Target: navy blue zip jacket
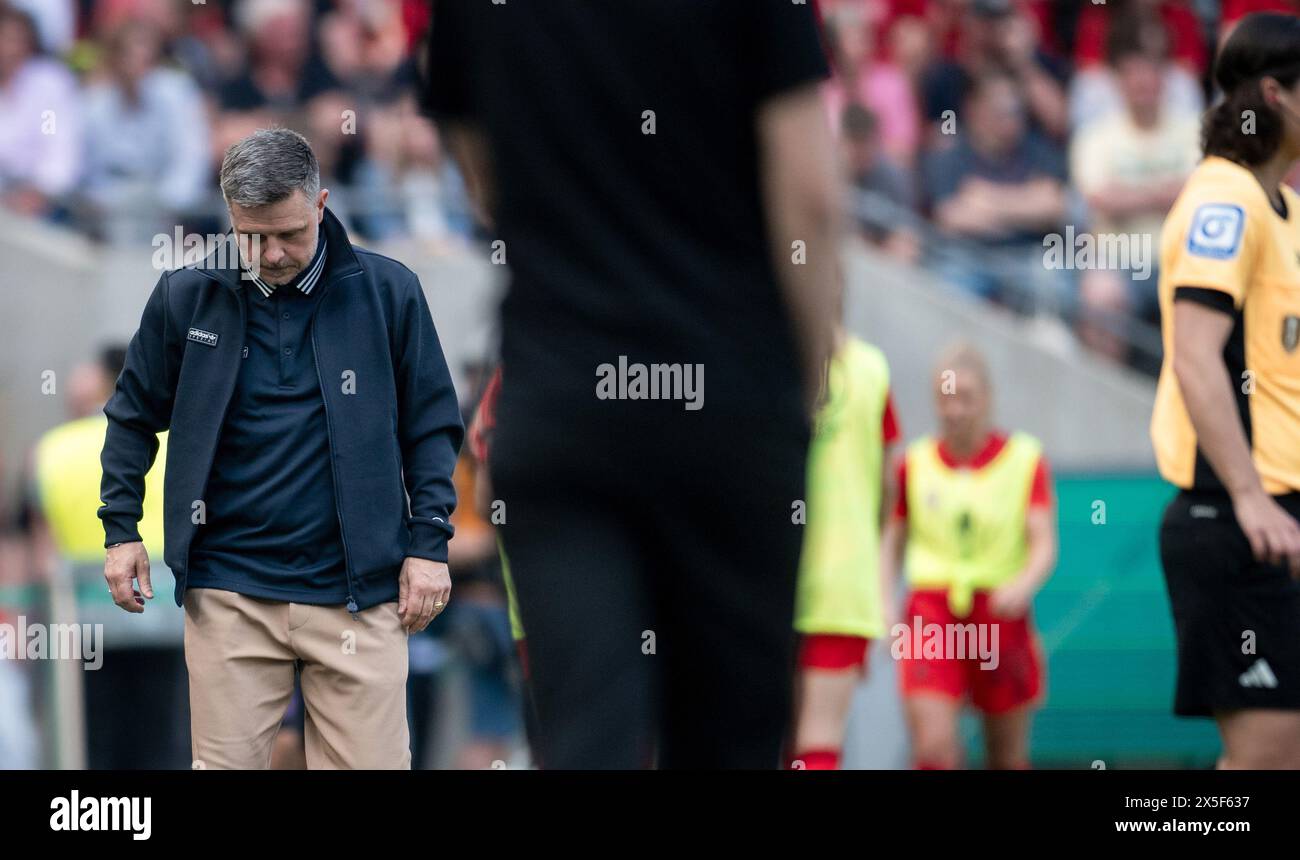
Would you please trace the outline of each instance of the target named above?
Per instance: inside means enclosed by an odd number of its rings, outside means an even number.
[[[395,599],[397,579],[405,556],[445,562],[456,498],[452,478],[463,434],[457,397],[417,275],[393,259],[352,247],[341,224],[327,208],[322,225],[329,249],[328,263],[315,289],[324,291],[310,326],[325,411],[352,612]],[[108,544],[138,540],[145,476],[157,453],[157,433],[170,429],[164,488],[164,560],[176,576],[176,603],[183,599],[197,504],[204,495],[224,416],[240,370],[246,319],[245,288],[234,245],[228,236],[224,247],[201,264],[163,274],[148,301],[112,397],[105,408],[108,424],[102,455],[101,516]]]

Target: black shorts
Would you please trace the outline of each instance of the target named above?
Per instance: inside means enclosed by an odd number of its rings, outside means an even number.
[[[1219,711],[1254,708],[1300,709],[1300,586],[1283,566],[1256,561],[1232,511],[1230,499],[1222,493],[1182,491],[1167,506],[1160,533],[1161,557],[1176,630],[1178,668],[1174,712],[1182,716],[1210,716]],[[1300,520],[1300,493],[1277,498],[1287,511]]]

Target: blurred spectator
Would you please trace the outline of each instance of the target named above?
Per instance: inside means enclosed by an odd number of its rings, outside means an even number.
[[[918,25],[926,32],[936,56],[952,60],[959,52],[961,22],[968,0],[866,0],[869,4],[882,6],[881,21],[882,42],[892,42],[899,26],[912,30]],[[840,0],[841,5],[854,5],[861,0]]]
[[[229,146],[258,129],[280,124],[300,131],[310,139],[319,161],[323,185],[336,186],[347,183],[351,166],[359,154],[357,106],[321,56],[313,31],[314,13],[311,0],[239,0],[234,8],[234,17],[246,54],[242,71],[218,89],[219,112],[213,142],[214,152],[223,154]],[[348,198],[341,192],[332,203],[337,214],[347,220]]]
[[[885,35],[885,53],[908,80],[913,92],[917,94],[918,112],[923,106],[919,95],[923,90],[925,75],[933,62],[936,48],[933,33],[922,18],[910,15],[897,18],[888,25]]]
[[[1020,0],[1020,4],[1034,21],[1036,31],[1039,35],[1039,47],[1043,52],[1059,61],[1068,61],[1073,45],[1078,5],[1070,0]]]
[[[882,153],[876,116],[861,105],[851,104],[844,109],[841,125],[841,151],[849,186],[854,193],[851,208],[861,236],[868,242],[905,261],[915,262],[919,255],[919,234],[911,176]]]
[[[1060,310],[1065,303],[1065,273],[1045,267],[1042,236],[1061,227],[1065,209],[1065,172],[1060,154],[1028,129],[1025,105],[1016,81],[1003,74],[990,74],[976,81],[964,104],[964,124],[955,146],[931,155],[925,167],[925,186],[937,227],[952,240],[943,242],[933,262],[940,274],[969,293],[1007,303]]]
[[[90,70],[103,65],[108,39],[128,22],[149,24],[158,32],[167,54],[180,68],[209,89],[233,74],[242,61],[241,52],[225,25],[223,10],[229,3],[177,3],[172,0],[96,0],[87,12],[84,29],[90,38],[82,40],[71,61],[74,67]],[[213,39],[219,33],[225,37]]]
[[[86,172],[84,189],[100,231],[111,228],[119,240],[143,241],[197,205],[206,193],[210,171],[209,128],[200,93],[187,74],[161,66],[162,34],[153,24],[138,20],[122,23],[107,40],[105,79],[87,89],[85,113]]]
[[[1169,55],[1175,63],[1199,79],[1207,70],[1208,58],[1202,24],[1185,0],[1109,0],[1104,4],[1085,3],[1079,16],[1075,45],[1075,65],[1081,71],[1107,64],[1110,30],[1118,20],[1129,17],[1157,25],[1167,34],[1169,41]]]
[[[353,212],[358,232],[369,239],[379,241],[397,238],[413,238],[432,243],[440,249],[454,246],[470,237],[473,229],[473,219],[463,181],[452,160],[444,157],[435,127],[428,118],[420,115],[412,98],[405,98],[393,109],[378,111],[373,114],[366,142],[366,156],[354,175]]]
[[[866,0],[866,2],[884,6],[884,27],[886,31],[899,22],[910,19],[922,22],[933,35],[941,56],[952,59],[960,55],[963,36],[963,17],[970,7],[970,0]],[[1060,56],[1060,35],[1051,29],[1059,13],[1060,0],[1015,0],[1015,4],[1022,13],[1031,16],[1041,37],[1041,46],[1045,52],[1056,56]],[[850,3],[862,0],[845,0]]]
[[[170,0],[94,0],[89,11],[89,25],[96,34],[111,32],[128,20],[145,21],[154,25],[170,39],[180,36],[186,24],[182,13],[186,6],[207,4],[178,4]],[[229,6],[230,2],[222,2],[220,6]]]
[[[339,88],[339,83],[314,50],[312,35],[312,8],[308,0],[241,0],[235,11],[239,31],[247,38],[246,70],[224,85],[220,92],[221,107],[226,111],[249,112],[270,109],[286,111],[298,108],[320,94]]]
[[[176,28],[169,16],[149,16],[148,20],[155,21],[163,32],[171,54],[181,68],[191,76],[215,105],[215,96],[220,90],[222,84],[238,77],[243,69],[245,53],[241,35],[230,27],[223,6],[202,4],[188,7],[183,26]],[[174,4],[169,4],[169,8],[176,8]]]
[[[930,144],[940,148],[951,142],[944,129],[945,111],[957,111],[974,79],[991,74],[998,74],[1008,79],[1016,86],[1027,109],[1027,120],[1037,133],[1052,139],[1063,139],[1067,131],[1066,68],[1039,49],[1035,20],[1011,0],[969,0],[963,18],[957,58],[939,61],[926,72],[923,87],[924,114],[930,125]]]
[[[355,193],[337,197],[335,206],[346,204],[350,223],[369,238],[406,234],[442,242],[455,233],[441,209],[441,194],[455,183],[444,178],[442,159],[428,121],[418,118],[410,107],[414,100],[419,76],[410,50],[401,0],[339,0],[319,20],[319,38],[322,61],[340,85],[338,90],[313,99],[307,121],[308,135],[318,150],[325,148],[321,168],[341,182],[352,186]],[[372,216],[396,218],[404,224],[366,222]],[[376,163],[392,171],[376,177]],[[432,195],[421,201],[420,194]]]
[[[337,212],[367,240],[416,239],[435,253],[454,249],[474,231],[460,175],[443,155],[435,132],[408,107],[415,79],[412,49],[423,37],[431,9],[428,0],[227,0],[191,4],[167,0],[0,0],[0,81],[0,108],[7,121],[0,128],[0,206],[68,221],[69,204],[91,202],[83,227],[117,241],[156,233],[142,212],[200,233],[226,229],[225,213],[205,182],[227,145],[256,128],[277,124],[299,129],[313,141]],[[1136,34],[1148,55],[1163,55],[1157,130],[1203,108],[1202,76],[1210,57],[1210,38],[1250,11],[1300,11],[1300,0],[1222,0],[1142,0],[818,0],[838,77],[826,85],[827,111],[835,128],[856,130],[841,152],[856,177],[855,213],[866,239],[907,260],[930,230],[924,220],[882,223],[881,212],[905,212],[899,176],[929,174],[937,160],[925,152],[956,145],[970,118],[956,115],[972,82],[993,74],[1013,81],[1035,142],[1083,149],[1108,139],[1105,124],[1122,122],[1133,104],[1106,46]],[[1144,314],[1145,302],[1113,279],[1086,274],[1080,289],[1085,307],[1126,318]],[[1138,229],[1106,223],[1105,203],[1116,196],[1082,189],[1103,204],[1092,212],[1096,229]],[[1087,161],[1104,171],[1110,154]],[[1110,165],[1117,175],[1133,175],[1130,166]],[[1094,347],[1113,350],[1081,330]],[[167,112],[180,119],[160,124]]]
[[[29,15],[35,24],[40,49],[56,56],[65,53],[72,46],[76,33],[76,6],[74,0],[8,0],[10,6]]]
[[[1184,19],[1190,12],[1177,4],[1159,3],[1152,0],[1132,0],[1126,3],[1117,1],[1104,7],[1087,7],[1080,20],[1080,37],[1102,38],[1106,40],[1139,41],[1148,53],[1164,55],[1170,59],[1164,64],[1162,92],[1165,105],[1172,111],[1200,113],[1204,106],[1204,96],[1201,81],[1205,62],[1203,45],[1199,42],[1199,23],[1192,19],[1193,26]],[[1085,58],[1071,83],[1070,114],[1072,128],[1078,128],[1123,109],[1124,100],[1112,66],[1091,58],[1097,48],[1080,46]],[[1082,28],[1091,15],[1093,32],[1085,32]],[[1189,45],[1194,35],[1198,41]]]
[[[1093,233],[1126,234],[1145,239],[1136,246],[1150,250],[1148,278],[1140,279],[1136,270],[1094,269],[1081,273],[1080,290],[1081,310],[1080,333],[1087,344],[1118,359],[1125,357],[1124,341],[1113,328],[1130,313],[1152,322],[1158,318],[1156,265],[1162,222],[1186,178],[1200,159],[1198,114],[1166,103],[1163,96],[1166,66],[1164,54],[1139,38],[1136,30],[1114,29],[1110,47],[1110,65],[1124,102],[1122,109],[1079,128],[1071,150],[1071,174],[1088,208]]]
[[[914,163],[919,142],[919,118],[915,96],[908,78],[894,65],[876,55],[875,19],[863,12],[863,7],[843,5],[826,18],[826,35],[834,61],[835,76],[824,85],[828,110],[832,118],[842,117],[846,104],[857,102],[869,109],[878,120],[880,144],[889,157],[899,164],[909,166]]]
[[[390,103],[405,95],[414,93],[418,78],[415,62],[407,47],[407,38],[400,0],[339,0],[335,10],[321,17],[319,32],[323,61],[350,95],[367,102]]]
[[[59,197],[71,189],[79,174],[81,153],[80,102],[75,79],[61,63],[39,53],[37,33],[30,15],[0,4],[0,117],[5,118],[0,124],[0,201],[10,208],[28,215],[51,215]]]

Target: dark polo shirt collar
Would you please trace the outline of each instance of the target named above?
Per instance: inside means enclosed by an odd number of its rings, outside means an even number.
[[[315,254],[311,262],[303,272],[299,273],[288,285],[294,287],[306,295],[310,295],[324,270],[327,257],[327,241],[323,227],[318,232],[318,242]],[[278,286],[265,282],[259,276],[245,266],[244,271],[247,277],[268,299]]]
[[[346,229],[330,209],[326,207],[321,226],[322,242],[328,241],[328,252],[318,248],[324,261],[323,268],[317,282],[330,282],[350,276],[364,270],[351,244]],[[231,228],[226,234],[226,245],[213,251],[204,261],[185,267],[194,269],[234,290],[241,290],[247,281],[251,281],[251,273],[244,267],[241,253],[238,248],[234,232]]]

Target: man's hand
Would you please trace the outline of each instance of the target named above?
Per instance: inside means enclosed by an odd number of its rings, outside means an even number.
[[[104,574],[110,592],[116,605],[129,612],[141,614],[144,610],[145,598],[152,599],[154,595],[150,578],[150,565],[147,552],[142,542],[134,541],[115,545],[107,550]],[[138,580],[139,590],[133,589],[132,580]]]
[[[399,580],[398,612],[404,627],[408,633],[417,633],[425,629],[434,617],[446,608],[450,598],[451,584],[447,564],[414,557],[407,557],[404,561]]]

